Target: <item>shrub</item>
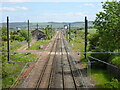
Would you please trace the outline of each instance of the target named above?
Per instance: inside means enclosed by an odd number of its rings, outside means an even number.
[[[117,79],[112,79],[112,81],[104,84],[103,87],[106,88],[120,88],[120,84]]]
[[[120,67],[120,56],[118,55],[113,55],[112,57],[111,55],[111,59],[110,57],[111,62],[119,67]]]

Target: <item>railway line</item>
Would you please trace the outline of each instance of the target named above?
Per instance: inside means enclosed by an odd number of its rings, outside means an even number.
[[[29,75],[20,86],[20,88],[35,88],[36,90],[40,88],[45,88],[49,89],[54,88],[76,88],[74,89],[81,88],[86,88],[91,86],[89,84],[85,82],[84,78],[80,70],[79,65],[78,67],[76,62],[75,64],[75,60],[74,56],[71,55],[72,51],[68,48],[68,46],[67,42],[62,33],[63,32],[57,32],[56,36],[54,37],[49,46],[48,50],[44,52],[40,59],[36,64],[35,67]]]

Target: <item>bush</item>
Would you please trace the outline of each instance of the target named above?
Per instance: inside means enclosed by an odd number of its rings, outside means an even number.
[[[3,41],[7,41],[7,36],[3,35],[2,34],[2,39]]]
[[[111,59],[110,57],[111,62],[119,67],[120,67],[120,56],[118,55],[113,55],[112,57],[111,55]]]
[[[92,50],[96,48],[99,44],[99,36],[96,32],[95,34],[92,34],[88,36],[89,44],[89,50]]]
[[[25,38],[18,35],[12,35],[11,38],[13,40],[24,41],[25,39]]]
[[[112,79],[112,81],[104,84],[103,87],[106,88],[120,88],[120,84],[117,79]]]

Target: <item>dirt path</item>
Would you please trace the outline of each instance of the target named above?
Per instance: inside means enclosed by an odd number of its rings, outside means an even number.
[[[26,44],[19,48],[17,51],[23,51],[27,49],[28,45],[27,42]],[[36,40],[32,40],[31,45],[36,42]]]

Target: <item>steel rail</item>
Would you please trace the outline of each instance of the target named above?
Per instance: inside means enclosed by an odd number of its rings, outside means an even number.
[[[54,75],[53,75],[55,72],[56,60],[56,54],[58,47],[59,38],[57,38],[57,42],[56,46],[55,53],[52,64],[52,68],[50,74],[49,83],[47,88],[50,89],[51,87],[52,82],[53,78]],[[60,37],[60,34],[59,35]]]
[[[83,79],[83,76],[81,71],[77,70],[78,75],[81,76],[79,82],[82,83],[83,87],[84,85],[83,89],[84,87],[87,88],[89,87],[86,85],[86,80]],[[73,65],[75,69],[77,69],[76,65],[78,64],[75,65],[75,63],[71,64]],[[73,59],[69,59],[73,61],[71,62],[74,62]],[[65,47],[67,48],[69,47]],[[65,40],[64,41],[65,43]],[[72,50],[70,50],[70,51],[71,51]],[[68,49],[68,50],[69,50],[69,49]]]
[[[75,79],[72,68],[70,61],[70,60],[67,48],[66,49],[66,45],[64,39],[62,37],[62,40],[64,47],[65,50],[67,55],[67,58],[69,65],[72,77],[74,84],[76,90],[77,90],[76,82]]]
[[[49,62],[52,51],[55,45],[55,42],[58,40],[55,39],[53,43],[52,48],[51,47],[50,52],[46,62],[45,61],[45,65],[44,65],[40,75],[36,85],[35,88],[37,90],[38,90],[42,80],[42,78],[44,74],[47,67],[48,63]],[[56,36],[56,38],[57,38],[57,37]]]
[[[62,74],[62,78],[63,86],[63,90],[64,90],[65,86],[64,79],[64,74],[63,61],[63,55],[62,51],[63,53],[62,48],[62,41],[60,36],[61,49],[61,62]]]

